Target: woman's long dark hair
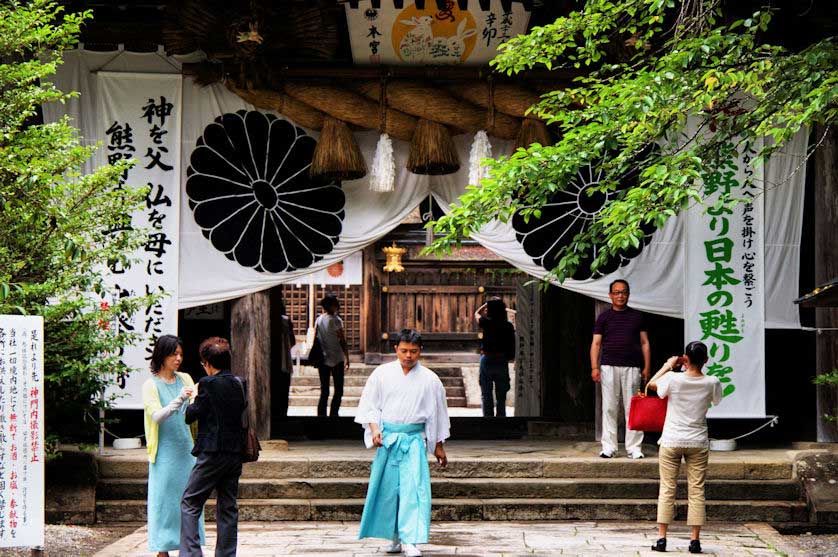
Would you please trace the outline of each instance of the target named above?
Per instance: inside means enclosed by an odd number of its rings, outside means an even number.
[[[507,321],[507,317],[506,306],[502,299],[498,297],[493,297],[488,300],[487,305],[487,316],[494,321],[499,322]]]
[[[178,347],[183,348],[183,342],[179,337],[172,335],[161,335],[155,344],[151,358],[150,367],[150,371],[154,374],[158,373],[162,366],[165,358],[175,353]]]

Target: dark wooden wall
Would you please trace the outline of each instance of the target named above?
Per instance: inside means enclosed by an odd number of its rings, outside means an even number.
[[[332,293],[336,295],[341,303],[340,315],[343,320],[346,336],[350,351],[354,353],[362,352],[363,290],[361,285],[341,286],[327,286],[315,285],[315,319],[322,311],[319,302],[326,293]],[[285,302],[288,315],[292,320],[296,335],[304,335],[309,325],[309,285],[297,286],[293,284],[286,284],[277,287],[277,295],[281,296]]]

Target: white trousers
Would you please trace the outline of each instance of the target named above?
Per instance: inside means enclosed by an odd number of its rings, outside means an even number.
[[[636,394],[640,386],[641,377],[639,367],[631,367],[602,365],[600,378],[602,397],[602,451],[609,454],[617,452],[618,444],[618,426],[619,406],[621,398],[626,420],[625,448],[628,454],[641,451],[643,438],[643,431],[628,430],[628,419],[631,397]]]

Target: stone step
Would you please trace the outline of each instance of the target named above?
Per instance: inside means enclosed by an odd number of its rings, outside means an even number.
[[[658,480],[658,461],[652,458],[638,460],[620,459],[602,459],[595,456],[582,456],[551,458],[507,458],[487,456],[482,458],[456,457],[449,461],[447,468],[441,469],[435,463],[431,465],[431,476],[447,478],[528,478],[649,479]],[[373,451],[366,451],[365,456],[328,458],[297,457],[279,452],[263,453],[257,462],[244,464],[243,478],[276,479],[303,478],[323,479],[338,478],[363,478],[368,476]],[[707,475],[707,479],[764,480],[792,480],[792,463],[787,460],[764,460],[758,463],[739,460],[714,460],[710,459]],[[100,478],[147,478],[148,464],[142,451],[132,456],[98,459]]]
[[[289,406],[317,406],[319,401],[319,393],[315,396],[298,395],[289,397]],[[465,396],[447,396],[447,403],[449,407],[467,407],[467,402]],[[341,402],[341,408],[357,407],[360,396],[349,396],[343,395]],[[331,396],[329,400],[331,401]]]
[[[298,396],[319,397],[320,390],[320,386],[301,386],[292,384],[290,390],[290,397]],[[461,398],[465,397],[465,387],[461,385],[459,386],[449,386],[445,387],[446,396],[450,400],[453,398]],[[344,397],[358,397],[362,394],[363,386],[344,386]],[[333,390],[333,386],[330,388]]]
[[[461,479],[433,478],[432,491],[434,497],[448,499],[462,498],[470,499],[506,498],[511,499],[655,499],[658,492],[658,481],[653,479],[571,479],[567,478],[481,479]],[[349,499],[366,497],[368,480],[364,476],[359,478],[325,479],[294,478],[284,479],[244,479],[240,482],[239,497],[243,499]],[[705,492],[707,500],[797,501],[802,498],[798,481],[790,480],[709,480]],[[145,479],[106,479],[98,482],[96,500],[120,500],[143,499],[147,498],[147,484]],[[686,481],[680,481],[677,498],[686,498]]]
[[[511,521],[552,520],[653,520],[656,514],[657,503],[655,499],[503,499],[440,499],[433,499],[432,520],[440,521],[496,520]],[[310,520],[333,521],[359,521],[365,500],[357,498],[348,500],[326,499],[239,499],[239,521],[289,521]],[[707,501],[706,511],[711,520],[723,522],[760,522],[779,523],[802,522],[808,519],[807,508],[804,502],[774,501]],[[146,500],[97,501],[96,508],[98,522],[142,522],[146,520]],[[215,501],[209,500],[205,509],[205,520],[214,521]],[[685,520],[686,501],[678,501],[676,520]]]
[[[317,374],[309,375],[295,375],[292,376],[291,384],[292,388],[296,386],[313,386],[319,388],[320,384],[319,376]],[[345,388],[357,386],[362,387],[366,384],[367,376],[345,376],[344,381]],[[445,387],[463,387],[463,380],[461,376],[453,377],[444,377],[439,377]]]
[[[357,365],[353,364],[345,373],[345,377],[368,377],[377,366],[367,365]],[[462,373],[461,366],[434,366],[430,368],[441,378],[446,377],[461,377]],[[293,377],[320,377],[316,368],[308,366],[302,366],[300,373],[295,373]],[[466,364],[470,366],[474,368],[474,364]]]

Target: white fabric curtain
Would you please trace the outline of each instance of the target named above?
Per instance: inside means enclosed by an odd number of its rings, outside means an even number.
[[[413,175],[404,169],[409,145],[400,141],[393,141],[397,175],[394,193],[369,192],[367,178],[343,183],[346,199],[345,216],[339,241],[328,255],[303,270],[271,274],[243,267],[218,252],[202,234],[187,203],[181,203],[180,237],[181,255],[179,307],[184,308],[226,300],[282,283],[299,281],[302,276],[324,268],[386,235],[429,193],[447,210],[466,189],[471,134],[455,136],[462,167],[457,174],[435,177]],[[765,234],[766,326],[774,328],[799,328],[799,315],[792,301],[798,295],[799,261],[805,170],[802,158],[806,147],[807,133],[800,133],[790,145],[766,164]],[[609,276],[585,281],[567,280],[561,287],[606,301],[608,283],[615,278],[624,278],[632,284],[632,305],[639,309],[673,317],[684,317],[683,252],[686,239],[681,216],[657,231],[639,256]],[[95,86],[96,70],[144,72],[177,72],[181,62],[199,59],[199,55],[166,58],[158,54],[102,53],[80,50],[67,53],[55,81],[61,90],[80,90],[81,98],[64,105],[44,106],[45,119],[52,122],[66,112],[73,117],[87,143],[97,138]],[[186,77],[183,88],[182,178],[180,191],[185,200],[185,181],[190,156],[205,126],[224,113],[254,109],[220,84],[202,88]],[[523,251],[510,224],[497,222],[486,226],[473,238],[516,267],[537,278],[545,278],[548,272]],[[360,132],[355,135],[365,159],[371,163],[378,136],[377,132]],[[512,143],[491,138],[494,155],[509,154]]]

